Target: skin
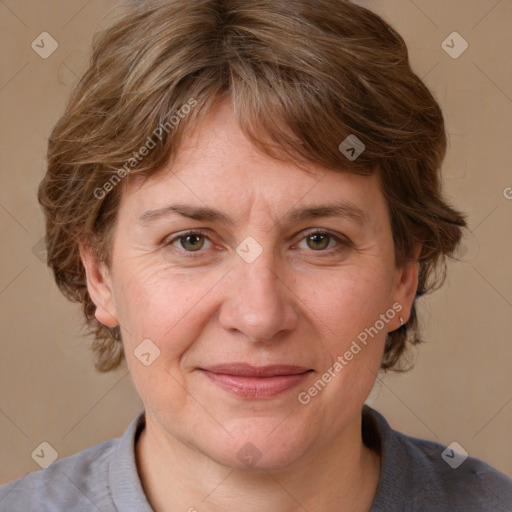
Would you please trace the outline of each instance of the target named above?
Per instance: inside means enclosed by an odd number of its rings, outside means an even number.
[[[418,270],[416,262],[396,269],[390,220],[378,173],[368,177],[327,170],[311,164],[308,174],[292,164],[276,161],[258,151],[240,131],[228,101],[222,101],[186,137],[170,169],[168,165],[147,180],[125,182],[114,239],[111,269],[106,269],[86,246],[81,246],[81,257],[86,269],[89,292],[97,307],[96,319],[109,327],[121,326],[127,362],[135,386],[145,406],[146,426],[136,446],[137,467],[149,501],[156,512],[197,509],[201,511],[369,511],[380,477],[380,455],[364,445],[361,436],[361,409],[373,386],[380,367],[387,332],[400,328],[399,315],[407,322],[417,286]],[[199,368],[231,362],[299,365],[313,370],[299,386],[269,399],[239,397],[212,383]],[[298,394],[308,390],[360,334],[397,302],[403,309],[305,406],[298,401]],[[137,220],[146,211],[177,203],[218,208],[234,220],[232,225],[217,221],[198,221],[174,213],[144,227]],[[364,223],[345,217],[320,217],[291,222],[285,219],[291,209],[336,201],[350,202],[364,211]],[[133,351],[146,338],[159,347],[160,355],[147,367],[136,358]],[[249,264],[235,250],[250,235],[261,245],[262,253]],[[236,455],[247,442],[255,446],[262,457],[251,467]],[[204,229],[206,237],[179,239],[165,245],[173,237],[188,229]],[[325,236],[308,243],[308,228],[337,236],[340,241]]]

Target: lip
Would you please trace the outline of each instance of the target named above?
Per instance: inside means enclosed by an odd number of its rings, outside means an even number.
[[[207,368],[200,368],[201,372],[211,381],[223,389],[237,396],[248,399],[262,399],[275,397],[299,385],[308,377],[312,369],[293,365],[277,365],[255,366],[244,363],[232,363],[212,366]]]

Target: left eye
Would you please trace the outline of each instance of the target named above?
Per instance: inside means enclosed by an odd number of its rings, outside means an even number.
[[[171,245],[188,253],[202,252],[203,248],[209,249],[212,244],[207,235],[201,231],[190,231],[178,235],[165,241],[165,245]],[[349,245],[344,240],[328,232],[315,230],[306,233],[300,241],[300,243],[306,242],[308,248],[318,252],[326,252],[326,249],[332,249],[332,243],[335,242],[334,251],[339,250],[344,246]],[[179,242],[179,246],[175,245]],[[208,243],[209,245],[204,245]]]
[[[198,252],[204,247],[206,239],[211,243],[205,234],[201,232],[195,232],[188,232],[175,237],[169,240],[166,245],[173,245],[177,242],[179,242],[181,246],[185,251],[190,252]]]
[[[329,248],[330,242],[335,241],[337,246],[346,245],[341,239],[328,232],[320,231],[311,231],[301,240],[301,244],[304,240],[306,243],[308,248],[312,249],[315,251],[323,251]]]

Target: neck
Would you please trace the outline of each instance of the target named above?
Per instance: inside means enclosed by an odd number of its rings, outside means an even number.
[[[149,502],[155,512],[169,512],[174,510],[220,512],[236,510],[243,512],[258,512],[263,509],[278,512],[315,511],[332,512],[368,512],[375,497],[380,476],[380,455],[363,444],[361,434],[361,416],[345,429],[337,440],[296,461],[289,467],[278,470],[243,470],[231,468],[217,463],[204,454],[182,443],[162,430],[158,424],[146,417],[146,427],[141,433],[136,446],[136,459],[141,482]]]

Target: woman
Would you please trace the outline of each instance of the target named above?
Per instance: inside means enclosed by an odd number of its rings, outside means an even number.
[[[458,247],[465,218],[443,199],[439,172],[447,146],[442,114],[432,94],[410,68],[404,40],[377,15],[345,0],[260,0],[170,0],[138,4],[96,40],[91,64],[49,139],[48,170],[38,193],[46,217],[48,262],[63,293],[81,304],[93,337],[98,371],[114,370],[125,358],[145,408],[121,438],[92,447],[1,488],[0,510],[203,511],[503,511],[512,509],[512,481],[477,458],[465,458],[439,444],[412,438],[392,430],[380,413],[364,405],[380,369],[399,369],[408,346],[420,342],[415,300],[442,282],[437,272]]]

